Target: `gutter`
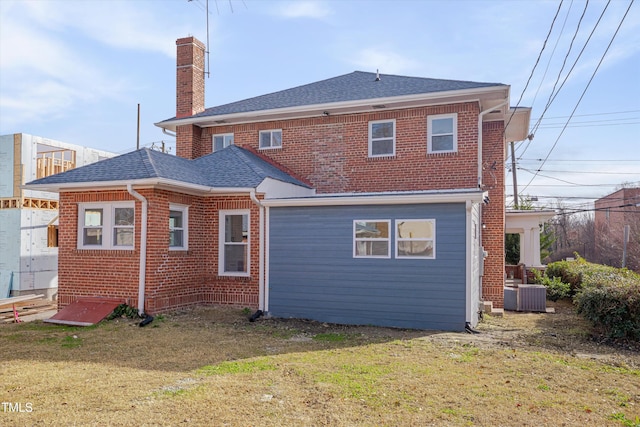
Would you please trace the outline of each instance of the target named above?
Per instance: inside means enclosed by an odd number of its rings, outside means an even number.
[[[141,317],[144,313],[145,294],[146,274],[146,265],[147,243],[147,218],[148,202],[146,198],[132,188],[132,184],[127,184],[127,191],[142,203],[141,222],[140,249],[139,274],[138,306],[138,313]]]
[[[482,188],[483,182],[483,178],[482,167],[483,161],[482,157],[483,149],[483,141],[482,122],[483,116],[487,114],[508,104],[509,100],[507,99],[499,104],[491,107],[488,109],[480,112],[478,119],[478,188]]]
[[[257,199],[255,190],[251,190],[249,194],[251,199],[259,208],[259,310],[266,312],[267,308],[265,303],[266,299],[265,276],[265,237],[266,233],[265,220],[265,208],[258,198]]]

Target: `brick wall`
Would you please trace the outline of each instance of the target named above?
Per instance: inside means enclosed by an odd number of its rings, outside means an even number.
[[[212,134],[233,133],[235,145],[252,148],[289,169],[310,183],[320,193],[419,190],[462,188],[477,188],[477,129],[478,107],[477,102],[442,106],[313,118],[220,126],[202,129],[201,142],[201,156],[212,151]],[[427,155],[427,115],[458,113],[458,153]],[[368,158],[368,132],[369,121],[396,119],[396,153],[394,157]],[[259,150],[258,145],[259,130],[282,129],[283,137],[282,148]]]
[[[505,205],[504,178],[504,122],[485,122],[483,126],[483,189],[489,192],[490,202],[482,207],[482,220],[485,225],[482,236],[482,243],[485,249],[489,254],[484,263],[484,273],[482,287],[482,295],[484,300],[493,302],[493,306],[497,308],[503,308],[505,263],[504,258]]]
[[[151,314],[200,303],[228,304],[237,306],[257,308],[258,304],[259,238],[258,227],[259,209],[247,196],[233,196],[217,198],[205,198],[174,193],[162,190],[138,190],[148,201],[148,234],[145,301],[145,311]],[[138,301],[140,242],[140,227],[135,228],[135,250],[77,250],[77,233],[78,203],[135,200],[125,190],[83,193],[61,193],[59,252],[59,288],[58,303],[60,308],[72,302],[79,296],[108,296],[125,298],[128,304],[137,307]],[[249,209],[251,226],[250,245],[251,277],[238,277],[218,276],[218,213],[219,209]],[[189,206],[189,251],[169,251],[169,238],[168,219],[170,202]],[[136,200],[135,224],[141,224],[141,202]]]

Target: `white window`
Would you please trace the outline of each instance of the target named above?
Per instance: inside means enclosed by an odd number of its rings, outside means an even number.
[[[396,139],[395,124],[395,120],[385,120],[383,121],[377,121],[369,122],[369,157],[395,156],[395,143]]]
[[[212,142],[213,144],[212,151],[215,152],[234,144],[234,133],[229,133],[227,134],[218,134],[212,136]]]
[[[183,205],[178,205],[170,204],[169,219],[169,246],[170,250],[184,250],[188,249],[188,207]]]
[[[228,211],[220,211],[219,216],[219,275],[245,276],[249,276],[250,250],[249,210],[230,210]]]
[[[112,203],[88,203],[79,205],[78,232],[78,248],[83,249],[125,249],[129,250],[134,249],[134,225],[135,211],[133,202],[116,202]]]
[[[427,121],[428,149],[428,153],[440,153],[457,152],[457,114],[447,114],[443,115],[429,116]]]
[[[353,223],[353,258],[390,258],[390,220],[355,220]]]
[[[396,234],[396,258],[425,259],[435,259],[435,219],[410,219],[408,220],[395,220]]]
[[[267,130],[259,132],[259,149],[278,148],[282,148],[282,130],[278,129],[279,130]]]

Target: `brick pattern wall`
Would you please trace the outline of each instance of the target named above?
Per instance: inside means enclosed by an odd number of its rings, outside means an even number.
[[[212,152],[212,134],[233,133],[235,145],[252,148],[282,165],[307,181],[320,193],[450,189],[455,188],[477,188],[477,118],[479,112],[477,102],[451,105],[314,118],[220,126],[202,129],[200,154],[204,155]],[[458,113],[458,153],[438,154],[427,154],[427,115]],[[369,121],[396,119],[396,154],[392,157],[370,158],[368,154],[368,143]],[[260,150],[258,144],[259,130],[282,129],[283,137],[282,148]]]
[[[148,233],[145,302],[145,311],[152,314],[201,303],[224,304],[254,308],[258,308],[259,236],[259,208],[246,196],[232,196],[216,198],[206,198],[174,193],[162,190],[137,190],[148,200]],[[61,193],[61,207],[59,249],[59,308],[67,305],[80,296],[108,296],[125,298],[128,304],[137,307],[138,301],[140,242],[140,227],[135,228],[135,249],[131,251],[95,250],[77,250],[77,233],[78,203],[135,200],[125,191],[106,191],[85,193]],[[219,209],[249,209],[251,226],[250,242],[250,277],[238,277],[218,276],[218,213]],[[170,202],[189,206],[189,242],[187,251],[169,251],[169,237],[168,220]],[[141,202],[136,201],[136,225],[141,223]]]
[[[486,227],[483,231],[482,238],[482,243],[485,249],[489,254],[484,263],[484,273],[482,285],[482,296],[485,301],[492,301],[495,308],[503,308],[505,271],[504,250],[505,215],[504,172],[504,122],[485,122],[483,126],[483,189],[489,192],[490,202],[482,207],[482,220]]]
[[[204,81],[205,65],[205,47],[203,43],[193,37],[179,38],[176,42],[177,48],[176,105],[176,118],[187,117],[204,111],[205,107],[205,85]]]

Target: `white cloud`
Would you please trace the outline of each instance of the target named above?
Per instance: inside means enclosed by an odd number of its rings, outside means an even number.
[[[326,5],[318,1],[309,0],[307,1],[294,1],[283,4],[278,8],[278,14],[286,18],[306,18],[321,19],[326,17],[331,14],[331,10]]]

